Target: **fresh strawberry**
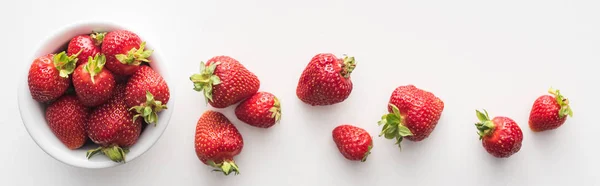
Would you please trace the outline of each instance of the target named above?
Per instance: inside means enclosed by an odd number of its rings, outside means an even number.
[[[247,99],[243,101],[236,107],[235,112],[237,118],[242,121],[250,125],[257,127],[264,128],[268,128],[272,126],[281,119],[281,109],[279,100],[272,94],[267,92],[258,92]]]
[[[51,130],[66,147],[70,149],[77,149],[84,145],[87,139],[85,128],[87,117],[90,111],[74,96],[70,95],[66,95],[61,97],[46,108],[46,119]]]
[[[400,146],[400,142],[405,138],[412,141],[420,141],[428,137],[435,128],[444,108],[444,102],[432,93],[418,88],[413,85],[398,86],[393,92],[389,100],[388,109],[389,114],[384,114],[378,124],[380,125],[384,125],[380,135],[388,139],[396,138],[396,144]]]
[[[167,84],[160,74],[154,71],[150,66],[142,65],[131,77],[127,83],[125,94],[126,95],[125,100],[127,106],[130,110],[134,110],[138,113],[134,116],[134,120],[141,116],[148,124],[152,123],[156,124],[158,120],[158,116],[157,113],[167,108],[166,104],[167,104],[170,98],[170,92]]]
[[[201,92],[203,91],[206,101],[215,108],[224,108],[239,102],[255,94],[258,90],[260,86],[260,82],[256,75],[248,70],[240,63],[236,60],[228,56],[217,56],[210,59],[205,63],[201,62],[199,74],[194,74],[189,78],[194,84],[194,90]]]
[[[498,158],[506,158],[516,153],[521,149],[523,137],[522,131],[515,121],[507,117],[503,117],[499,116],[494,118],[491,121],[486,109],[484,112],[476,111],[477,116],[480,122],[476,123],[475,126],[477,127],[479,136],[483,146],[487,152],[494,156]]]
[[[66,52],[62,52],[56,55],[50,54],[36,58],[31,65],[28,74],[28,86],[33,99],[39,102],[44,102],[44,103],[52,101],[58,98],[65,93],[65,92],[69,87],[71,83],[69,76],[75,69],[77,61],[77,55],[67,56]]]
[[[530,129],[536,132],[548,130],[552,130],[557,128],[564,124],[568,116],[572,117],[573,113],[569,105],[569,100],[561,95],[559,90],[553,89],[551,88],[548,92],[554,96],[547,95],[543,95],[536,99],[532,107],[530,114],[529,121],[529,125]]]
[[[356,65],[354,57],[350,57],[346,56],[342,59],[337,58],[335,55],[327,53],[321,53],[313,57],[304,70],[300,78],[297,86],[296,93],[299,99],[308,104],[315,106],[336,104],[341,102],[348,98],[351,93],[353,86],[350,76]]]
[[[98,148],[89,150],[86,155],[88,159],[97,153],[101,152],[115,162],[126,162],[126,157],[127,149],[136,143],[140,135],[142,129],[141,120],[132,120],[134,113],[128,111],[124,101],[124,85],[117,85],[113,97],[106,103],[98,107],[90,114],[86,128],[86,132],[91,140],[101,146]]]
[[[356,161],[360,160],[361,162],[365,162],[373,146],[372,138],[369,133],[365,130],[361,128],[354,126],[345,124],[347,125],[341,125],[335,128],[332,132],[333,139],[338,149],[346,159]]]
[[[203,163],[212,167],[217,171],[223,172],[226,176],[233,172],[238,175],[239,167],[234,162],[233,157],[239,154],[242,150],[244,144],[242,136],[234,125],[221,113],[209,110],[203,113],[203,114],[199,119],[197,123],[195,135],[195,150],[198,157]]]
[[[142,62],[150,62],[148,59],[154,50],[145,50],[145,44],[137,34],[127,30],[115,30],[107,33],[104,38],[101,49],[102,53],[105,54],[107,59],[106,66],[110,71],[117,75],[128,76],[134,73],[139,67]]]
[[[104,37],[105,33],[96,33],[89,35],[80,35],[73,38],[70,41],[67,48],[67,54],[71,56],[79,53],[77,57],[78,61],[77,62],[77,66],[78,66],[88,61],[88,58],[96,56],[101,50],[100,45]]]
[[[78,66],[74,72],[72,78],[75,91],[80,101],[85,105],[89,107],[93,107],[98,106],[104,103],[110,99],[113,93],[113,90],[115,86],[115,80],[113,74],[109,71],[103,68],[106,60],[104,55],[100,54],[96,54],[93,58],[89,56],[88,62],[83,65]]]

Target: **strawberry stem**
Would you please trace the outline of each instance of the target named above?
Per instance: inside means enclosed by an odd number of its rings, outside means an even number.
[[[550,88],[548,92],[553,95],[554,95],[557,102],[561,107],[561,108],[559,111],[559,117],[562,118],[566,117],[567,115],[571,117],[573,117],[573,112],[570,106],[569,105],[569,100],[562,95],[561,94],[559,90],[557,89]]]
[[[476,126],[478,130],[478,135],[481,137],[479,138],[480,140],[485,136],[490,135],[494,130],[495,129],[495,125],[490,119],[488,112],[484,109],[484,112],[480,112],[479,110],[476,110],[476,115],[480,122],[476,123],[475,126]]]
[[[271,118],[275,118],[275,121],[276,123],[280,121],[281,117],[281,109],[279,100],[275,97],[274,98],[274,102],[273,106],[269,111],[272,113]]]
[[[394,104],[389,104],[393,112],[383,115],[381,119],[378,123],[378,125],[383,125],[382,131],[379,135],[380,137],[383,136],[387,139],[396,139],[396,143],[400,149],[401,148],[401,144],[403,137],[410,136],[414,135],[409,128],[404,125],[405,119],[400,113],[398,108]]]
[[[207,163],[214,168],[213,171],[218,172],[222,172],[225,174],[223,175],[228,175],[233,172],[236,175],[240,174],[239,173],[239,169],[238,167],[233,160],[226,160],[221,163],[217,164],[213,161],[208,161]]]
[[[95,149],[88,150],[86,153],[86,158],[89,159],[96,154],[100,153],[101,152],[113,161],[119,163],[121,162],[126,163],[125,159],[126,153],[129,151],[126,149],[124,149],[116,145],[112,145],[114,146],[104,147],[99,147]]]
[[[213,86],[219,85],[221,83],[220,78],[216,75],[214,73],[217,66],[221,64],[218,62],[212,63],[207,67],[204,62],[201,62],[200,67],[200,73],[191,75],[190,78],[194,85],[194,90],[200,92],[204,92],[204,96],[207,104],[209,100],[210,101],[213,101],[213,95],[212,90],[213,92]]]
[[[71,73],[75,70],[77,61],[77,56],[84,50],[82,49],[77,53],[73,55],[69,56],[68,56],[65,51],[62,52],[53,56],[53,63],[55,67],[59,72],[61,77],[66,78],[68,78]]]
[[[156,126],[158,121],[158,115],[157,113],[163,110],[167,109],[167,106],[162,103],[161,101],[155,100],[152,94],[148,91],[146,91],[146,102],[140,105],[132,107],[128,110],[134,110],[137,114],[133,116],[133,122],[135,122],[138,118],[139,117],[143,117],[145,122],[148,124],[154,124],[154,126]]]
[[[142,42],[139,47],[138,49],[134,48],[131,49],[126,55],[124,54],[119,54],[115,55],[118,61],[119,61],[124,64],[129,65],[139,65],[143,62],[150,62],[149,58],[153,52],[153,50],[145,50],[145,47],[146,43]]]
[[[355,69],[356,65],[355,58],[353,57],[349,57],[345,55],[344,55],[341,74],[344,78],[349,78],[353,70]]]
[[[93,33],[89,36],[94,40],[94,44],[97,46],[100,46],[102,44],[104,37],[105,39],[106,32],[94,32],[96,33]]]
[[[84,69],[84,70],[90,74],[92,82],[93,83],[95,84],[95,79],[94,77],[101,72],[106,62],[106,59],[104,55],[102,54],[96,54],[92,59],[91,55],[88,59],[88,63],[85,64]]]

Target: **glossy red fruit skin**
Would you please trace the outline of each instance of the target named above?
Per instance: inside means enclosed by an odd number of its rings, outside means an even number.
[[[372,138],[369,133],[365,130],[361,128],[351,125],[346,124],[338,126],[332,132],[333,139],[337,147],[340,152],[346,159],[355,161],[359,161],[365,159],[373,145]]]
[[[214,74],[220,78],[221,83],[213,87],[213,101],[208,100],[210,105],[216,108],[225,108],[241,101],[255,94],[260,89],[260,82],[257,76],[244,67],[240,62],[235,59],[228,56],[217,56],[208,60],[205,65],[207,67],[213,63],[220,62],[220,65],[217,65]]]
[[[516,153],[521,149],[522,145],[523,135],[522,131],[515,121],[507,117],[496,117],[491,121],[495,124],[495,128],[490,135],[483,136],[482,140],[482,144],[488,153],[498,158],[507,158]]]
[[[101,52],[101,48],[99,46],[95,45],[94,39],[93,39],[88,35],[80,35],[71,39],[68,45],[67,50],[67,54],[70,56],[76,54],[80,51],[82,52],[77,56],[78,61],[77,62],[77,66],[78,66],[87,62],[89,57],[93,57],[97,54]]]
[[[270,109],[274,107],[275,100],[275,96],[273,94],[266,92],[258,92],[247,99],[243,101],[236,107],[235,112],[236,117],[240,120],[250,125],[257,127],[264,128],[268,128],[273,126],[276,122],[275,118],[270,110]]]
[[[242,151],[244,143],[241,135],[235,126],[221,113],[209,110],[203,113],[197,123],[195,137],[195,150],[198,158],[205,164],[209,165],[207,162],[211,160],[218,164],[224,161],[229,161],[233,160],[233,157],[237,155]]]
[[[529,124],[530,129],[536,132],[556,129],[564,124],[567,119],[567,116],[560,118],[559,113],[561,107],[558,103],[555,97],[548,95],[544,95],[536,99],[533,105],[530,113]]]
[[[407,136],[404,138],[414,141],[420,141],[427,138],[434,130],[440,118],[444,108],[444,102],[433,94],[433,93],[420,89],[413,85],[398,86],[393,92],[389,101],[388,110],[391,114],[392,108],[389,104],[392,104],[396,106],[405,120],[404,125],[414,134],[411,136]]]
[[[54,100],[62,96],[71,84],[70,78],[64,78],[60,76],[59,71],[54,65],[53,60],[53,54],[47,54],[47,55],[36,58],[31,65],[29,70],[28,77],[28,84],[31,95],[33,99],[39,102],[46,103]]]
[[[139,65],[130,65],[124,64],[117,60],[116,55],[119,54],[126,54],[133,48],[139,49],[140,45],[142,42],[141,38],[136,34],[130,31],[126,30],[117,30],[115,31],[109,32],[105,35],[101,49],[101,52],[106,55],[106,67],[112,72],[117,75],[128,76],[134,73],[139,67]]]
[[[74,70],[72,78],[74,87],[78,98],[85,106],[92,107],[98,106],[105,103],[110,99],[113,94],[114,88],[116,84],[115,79],[112,73],[108,70],[104,69],[99,73],[95,75],[93,83],[89,73],[84,70],[84,65],[80,65]]]
[[[353,88],[353,85],[350,77],[344,78],[341,74],[342,70],[343,60],[330,53],[322,53],[314,56],[305,68],[300,77],[296,91],[297,97],[304,102],[314,106],[326,105],[330,105],[342,102],[349,97]]]
[[[137,119],[134,123],[132,120],[134,114],[128,110],[124,102],[124,85],[117,85],[113,98],[106,103],[98,107],[90,114],[86,128],[86,132],[91,140],[95,143],[103,147],[107,147],[113,145],[117,145],[122,148],[130,147],[136,143],[141,133],[142,127],[141,120]]]
[[[74,95],[65,95],[58,99],[47,107],[45,115],[50,129],[65,146],[70,149],[77,149],[84,145],[87,139],[87,135],[85,131],[85,127],[87,119],[90,110],[82,104],[80,102]]]
[[[170,98],[170,91],[168,86],[166,82],[162,77],[162,76],[155,71],[150,67],[145,65],[141,65],[137,71],[131,76],[127,83],[125,91],[125,101],[128,107],[138,106],[146,102],[146,91],[148,91],[153,95],[155,100],[160,101],[164,104],[167,104]]]

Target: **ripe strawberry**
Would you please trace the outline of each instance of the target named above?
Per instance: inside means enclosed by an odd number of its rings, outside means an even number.
[[[486,110],[484,112],[476,111],[477,116],[480,122],[475,124],[478,130],[478,133],[483,146],[486,150],[490,154],[498,158],[505,158],[509,157],[520,150],[522,145],[523,136],[522,132],[520,128],[515,121],[507,117],[496,117],[491,120]]]
[[[133,74],[127,83],[125,91],[125,101],[127,106],[130,110],[134,110],[138,113],[134,117],[134,121],[140,116],[144,118],[145,122],[149,124],[152,123],[156,124],[158,117],[157,113],[167,108],[166,104],[167,104],[170,98],[170,92],[167,84],[160,74],[156,73],[150,66],[143,65]]]
[[[95,33],[90,35],[80,35],[73,38],[70,41],[67,48],[67,54],[71,56],[79,53],[78,57],[77,66],[87,62],[89,57],[93,57],[100,53],[101,49],[100,50],[100,45],[104,37],[105,33]]]
[[[87,137],[85,130],[86,121],[89,111],[75,96],[70,95],[66,95],[61,97],[56,101],[49,105],[46,110],[46,119],[51,130],[64,145],[71,149],[76,149],[82,147],[86,141]]]
[[[306,103],[314,106],[317,105],[330,105],[342,102],[350,96],[353,86],[350,76],[356,65],[354,58],[345,56],[343,59],[338,59],[335,55],[327,53],[324,53],[314,56],[304,70],[299,80],[296,92],[299,99]]]
[[[31,65],[28,74],[28,85],[33,99],[39,102],[49,102],[55,100],[65,93],[71,83],[69,76],[75,69],[77,61],[77,55],[67,56],[66,52],[62,52],[58,54],[50,54],[36,58]]]
[[[139,137],[142,129],[141,120],[131,120],[134,114],[128,110],[124,102],[124,85],[116,85],[114,97],[106,103],[98,107],[90,114],[86,128],[86,131],[90,139],[101,147],[87,151],[86,157],[89,158],[98,153],[101,152],[107,156],[112,160],[116,162],[125,162],[126,158],[127,148],[135,144]]]
[[[258,92],[247,99],[243,101],[236,107],[235,112],[237,118],[242,121],[250,125],[257,127],[264,128],[268,128],[272,126],[281,119],[281,109],[279,100],[272,94],[267,92]]]
[[[239,102],[255,94],[258,90],[260,86],[260,81],[253,73],[248,70],[240,63],[236,60],[228,56],[217,56],[208,60],[205,64],[201,62],[199,74],[194,74],[189,78],[194,84],[194,90],[201,92],[203,91],[206,101],[215,108],[224,108]]]
[[[197,123],[195,135],[195,150],[198,157],[204,164],[211,166],[217,171],[223,172],[226,176],[232,172],[239,175],[239,169],[232,158],[240,153],[244,145],[242,136],[234,125],[221,113],[209,110],[203,113],[203,114],[199,119]]]
[[[145,44],[138,35],[130,31],[124,30],[117,30],[109,32],[105,35],[101,49],[102,53],[105,54],[107,59],[106,66],[110,71],[117,75],[128,76],[134,73],[142,62],[150,62],[148,59],[154,50],[145,50]]]
[[[554,89],[550,89],[548,92],[554,96],[547,95],[543,95],[536,99],[532,107],[530,114],[529,121],[529,125],[530,129],[536,132],[548,130],[552,130],[557,128],[564,124],[568,116],[572,117],[573,113],[569,105],[569,100],[561,95],[559,90]]]
[[[100,54],[96,54],[93,58],[89,56],[88,62],[83,65],[78,66],[74,72],[72,78],[75,91],[80,101],[85,105],[89,107],[93,107],[98,106],[104,103],[110,99],[113,93],[113,90],[115,86],[115,80],[113,74],[109,71],[103,68],[106,60],[104,55]]]
[[[337,147],[342,154],[346,159],[356,161],[360,160],[361,162],[365,162],[373,146],[372,138],[367,131],[361,128],[355,126],[349,125],[341,125],[336,127],[332,132],[333,139]]]
[[[380,135],[388,139],[396,138],[396,142],[400,147],[400,142],[405,138],[412,141],[420,141],[428,137],[435,128],[444,108],[444,102],[432,93],[418,88],[413,85],[405,85],[396,88],[390,97],[388,109],[389,114],[384,114],[378,124],[380,125],[384,125]]]

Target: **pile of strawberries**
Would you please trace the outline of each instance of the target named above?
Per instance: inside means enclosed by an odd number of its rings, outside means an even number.
[[[82,147],[89,139],[100,147],[88,151],[86,155],[90,159],[94,154],[102,153],[115,162],[125,162],[128,148],[136,143],[144,128],[142,123],[157,125],[158,113],[165,109],[170,97],[170,91],[164,79],[148,65],[153,51],[145,49],[145,42],[136,34],[127,30],[116,30],[106,33],[93,33],[89,35],[80,35],[71,39],[66,50],[55,54],[49,54],[36,58],[31,65],[28,74],[28,84],[31,95],[34,100],[47,105],[45,116],[49,127],[59,140],[69,149],[77,149]]]
[[[258,91],[260,83],[257,77],[236,60],[227,56],[216,56],[206,63],[201,63],[201,72],[190,77],[196,91],[203,92],[208,103],[216,108],[225,108],[240,102],[235,111],[236,117],[242,121],[253,126],[267,128],[273,126],[281,117],[280,102],[272,94]],[[391,94],[387,107],[387,113],[383,115],[378,123],[382,127],[380,135],[387,139],[393,139],[398,147],[404,139],[417,142],[428,138],[437,125],[445,106],[443,101],[432,93],[409,84],[397,87]],[[332,105],[342,102],[348,98],[353,88],[351,74],[356,66],[354,57],[345,56],[341,59],[330,53],[322,53],[314,56],[305,68],[299,79],[296,91],[297,97],[305,103],[314,106]],[[233,172],[238,175],[239,169],[232,158],[240,153],[244,145],[242,136],[231,122],[221,113],[209,110],[204,113],[197,122],[195,141],[195,148],[198,158],[204,163],[227,175]],[[492,155],[499,158],[506,158],[520,150],[523,137],[522,132],[516,122],[507,117],[490,118],[486,110],[476,112],[479,122],[475,124],[484,148]],[[565,123],[567,116],[573,116],[567,99],[562,96],[558,90],[551,89],[549,92],[554,96],[543,95],[534,102],[529,119],[529,126],[534,131],[542,131],[555,129]],[[334,128],[332,132],[333,140],[341,154],[347,159],[365,162],[373,146],[372,138],[366,130],[349,124],[343,124]]]

